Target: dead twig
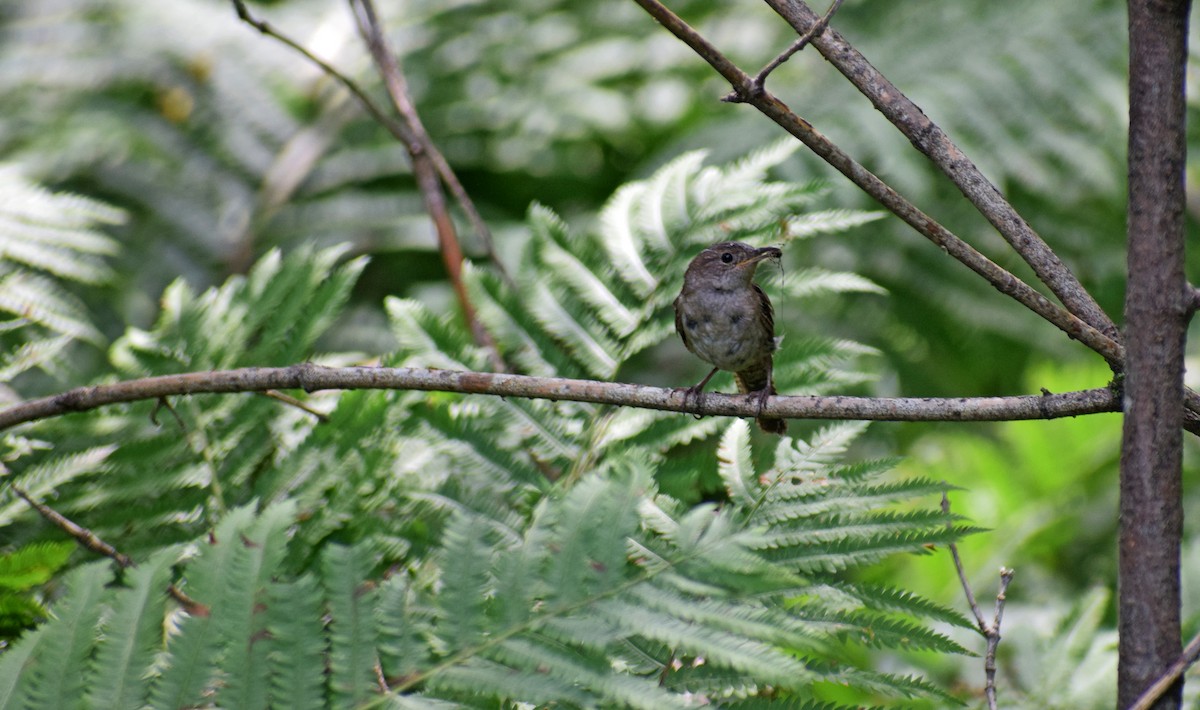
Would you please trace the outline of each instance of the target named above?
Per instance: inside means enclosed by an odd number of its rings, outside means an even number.
[[[1183,651],[1180,657],[1153,683],[1138,698],[1127,710],[1149,710],[1182,676],[1190,666],[1200,659],[1200,633],[1192,638]]]
[[[377,12],[371,0],[348,0],[361,34],[383,79],[385,88],[395,108],[402,118],[413,139],[405,144],[410,153],[414,176],[438,235],[439,248],[450,281],[473,336],[477,343],[486,349],[495,369],[502,372],[506,368],[494,341],[478,319],[462,279],[463,256],[456,230],[447,208],[434,157],[438,153],[423,125],[409,94],[407,83],[395,53],[391,50],[383,33]]]
[[[356,82],[266,21],[255,17],[249,10],[243,0],[231,0],[239,18],[263,34],[281,42],[299,53],[344,87],[374,120],[386,129],[409,150],[410,154],[415,150],[427,154],[437,174],[460,206],[497,271],[511,285],[511,278],[507,273],[495,249],[491,233],[474,203],[449,164],[427,135],[423,138],[404,121],[398,120],[379,107]]]
[[[985,680],[985,695],[989,710],[997,710],[995,681],[996,671],[996,654],[1001,637],[1000,631],[1007,590],[1016,570],[1000,567],[1000,580],[993,620],[989,623],[985,618],[978,604],[968,579],[958,551],[956,543],[950,543],[949,548],[960,582],[980,633],[985,637],[987,644],[984,658]],[[941,506],[943,512],[949,515],[950,505],[947,494],[943,492]]]
[[[297,398],[287,394],[274,390],[266,390],[261,393],[265,396],[301,410],[313,416],[322,423],[329,423],[330,419],[328,415],[311,407]]]
[[[182,432],[187,433],[187,428],[183,419],[165,396],[157,399],[155,406],[150,415],[150,421],[156,426],[160,426],[157,417],[158,412],[162,409],[166,409],[173,417]]]
[[[111,558],[124,569],[135,565],[133,560],[102,540],[93,532],[75,523],[56,511],[42,503],[33,499],[23,488],[14,483],[9,483],[12,490],[43,517],[52,524],[65,532],[77,541],[83,547],[96,553]]]
[[[210,613],[210,608],[206,605],[193,599],[181,590],[175,583],[168,584],[167,591],[170,596],[183,606],[186,612],[194,616],[208,616]]]
[[[825,14],[785,50],[760,70],[753,80],[756,93],[761,93],[764,89],[766,79],[769,74],[810,43],[814,37],[824,32],[833,16],[837,12],[844,0],[833,0]],[[722,99],[728,102],[740,102],[738,94],[734,92]]]

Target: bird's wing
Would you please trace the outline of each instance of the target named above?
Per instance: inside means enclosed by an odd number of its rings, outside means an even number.
[[[775,332],[773,313],[773,307],[768,297],[765,293],[757,284],[753,284],[753,288],[759,300],[760,310],[764,318],[770,336],[773,340]],[[677,317],[677,329],[678,327],[678,315]]]
[[[682,293],[674,302],[675,318],[675,327],[676,331],[683,341],[687,350],[692,351],[692,347],[683,323],[683,318],[679,302],[682,297]]]

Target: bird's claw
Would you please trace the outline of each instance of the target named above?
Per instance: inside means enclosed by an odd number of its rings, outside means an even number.
[[[703,390],[703,385],[695,385],[687,388],[683,388],[684,398],[684,407],[690,407],[693,399],[696,407],[703,408],[706,396]],[[693,417],[698,420],[703,418],[703,413],[692,413]]]

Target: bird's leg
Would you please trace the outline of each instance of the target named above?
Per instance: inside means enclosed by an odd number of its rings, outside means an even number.
[[[773,388],[769,383],[767,386],[755,393],[751,393],[752,396],[757,396],[758,403],[758,407],[756,416],[761,418],[763,410],[768,399],[773,393]]]
[[[715,366],[700,382],[686,389],[684,399],[684,405],[687,406],[691,398],[695,397],[696,405],[703,406],[704,398],[703,389],[711,379],[720,369]],[[693,414],[698,419],[702,418],[702,414]]]

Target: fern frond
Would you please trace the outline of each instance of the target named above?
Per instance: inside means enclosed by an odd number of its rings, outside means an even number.
[[[164,591],[171,572],[171,566],[178,557],[179,551],[169,547],[156,553],[146,562],[126,572],[130,587],[127,593],[116,593],[112,602],[112,614],[101,622],[102,642],[98,644],[86,683],[88,703],[93,707],[142,707],[148,695],[149,683],[146,671],[153,661],[161,640],[161,626],[166,598]]]
[[[616,343],[598,328],[598,321],[583,312],[574,313],[562,304],[558,296],[543,282],[533,287],[529,308],[541,327],[557,339],[573,357],[582,371],[595,378],[610,379],[619,365]]]
[[[461,329],[451,327],[449,315],[436,316],[427,307],[415,301],[390,297],[384,301],[392,334],[399,346],[396,356],[396,365],[404,366],[431,367],[445,369],[471,369],[472,361],[478,362],[478,358],[471,357],[469,340]],[[456,359],[448,353],[463,353],[465,362]]]
[[[219,596],[212,601],[213,607],[221,611],[214,618],[214,631],[222,651],[221,661],[222,681],[217,694],[220,704],[232,707],[262,707],[266,705],[269,688],[267,668],[269,646],[264,639],[267,620],[261,610],[265,603],[265,588],[275,576],[283,557],[287,528],[293,523],[296,513],[295,506],[287,503],[269,507],[261,513],[250,527],[238,533],[240,544],[233,545]]]
[[[739,420],[730,425],[721,439],[717,450],[718,472],[733,503],[743,506],[752,506],[755,502],[756,496],[747,482],[754,474],[750,458],[749,427],[745,421]]]
[[[41,542],[23,546],[10,553],[0,555],[0,589],[15,590],[24,590],[47,582],[58,568],[62,567],[75,548],[72,542]]]
[[[15,476],[15,481],[35,500],[45,499],[57,489],[79,478],[92,474],[103,474],[110,470],[107,461],[116,449],[112,444],[96,447],[74,454],[53,458],[33,465]],[[28,511],[28,505],[6,487],[0,494],[0,527],[11,525],[21,513]]]
[[[888,213],[880,211],[865,212],[856,210],[836,209],[837,210],[816,211],[794,216],[788,219],[785,233],[789,239],[803,239],[818,234],[833,234],[882,219]]]
[[[84,307],[80,301],[65,290],[54,280],[37,274],[21,271],[13,271],[0,278],[0,311],[10,314],[25,324],[38,326],[52,332],[97,345],[105,343],[103,337],[89,320]]]
[[[854,599],[856,603],[878,610],[906,614],[914,617],[929,618],[962,628],[975,629],[976,625],[959,612],[921,597],[903,589],[859,583],[852,585],[841,583],[835,583],[829,588],[837,593]]]
[[[789,299],[800,299],[829,294],[850,293],[863,293],[886,294],[886,289],[858,274],[843,272],[834,272],[814,267],[810,267],[783,277],[779,286]]]
[[[18,643],[12,644],[0,658],[0,707],[25,707],[31,704],[32,700],[29,695],[32,691],[33,675],[30,669],[35,665],[34,656],[41,646],[48,631],[46,626],[41,626],[24,634]]]
[[[125,219],[125,212],[83,196],[49,192],[23,177],[17,165],[0,165],[0,258],[11,264],[20,264],[68,280],[84,283],[99,283],[111,277],[111,270],[100,257],[114,255],[118,249],[116,241],[94,230],[93,226],[100,224],[121,224]]]
[[[267,645],[267,666],[264,676],[270,679],[270,692],[267,707],[285,707],[297,710],[319,710],[327,706],[323,701],[325,679],[323,674],[314,673],[313,669],[323,665],[327,649],[324,637],[322,619],[323,611],[321,589],[313,576],[300,576],[296,580],[269,585],[266,603],[266,639],[260,642]]]
[[[364,586],[367,568],[364,549],[330,544],[325,550],[322,561],[322,575],[331,616],[329,636],[329,683],[334,703],[339,706],[352,706],[360,704],[372,695],[376,686],[373,669],[377,660],[376,645],[377,633],[373,617],[378,593],[376,589]]]
[[[444,559],[442,563],[443,574],[454,581],[439,598],[440,631],[444,641],[451,649],[469,646],[479,641],[484,636],[485,602],[491,582],[488,572],[491,566],[492,549],[485,539],[491,528],[476,516],[460,515],[452,519],[444,535]]]
[[[217,527],[211,539],[189,563],[182,588],[189,597],[203,606],[202,610],[184,615],[173,624],[174,630],[165,640],[171,663],[156,677],[150,692],[155,707],[184,707],[199,704],[206,693],[210,693],[221,675],[218,661],[221,648],[220,623],[214,616],[225,611],[218,603],[224,592],[223,579],[237,563],[235,546],[241,545],[241,533],[254,523],[254,510],[250,507],[240,507],[229,512]]]
[[[104,613],[105,586],[112,580],[111,562],[101,561],[82,566],[71,571],[64,579],[65,589],[62,602],[55,606],[56,623],[45,627],[38,649],[38,662],[32,667],[29,686],[30,707],[47,708],[71,707],[86,695],[85,675],[80,673],[93,649],[95,629]]]

